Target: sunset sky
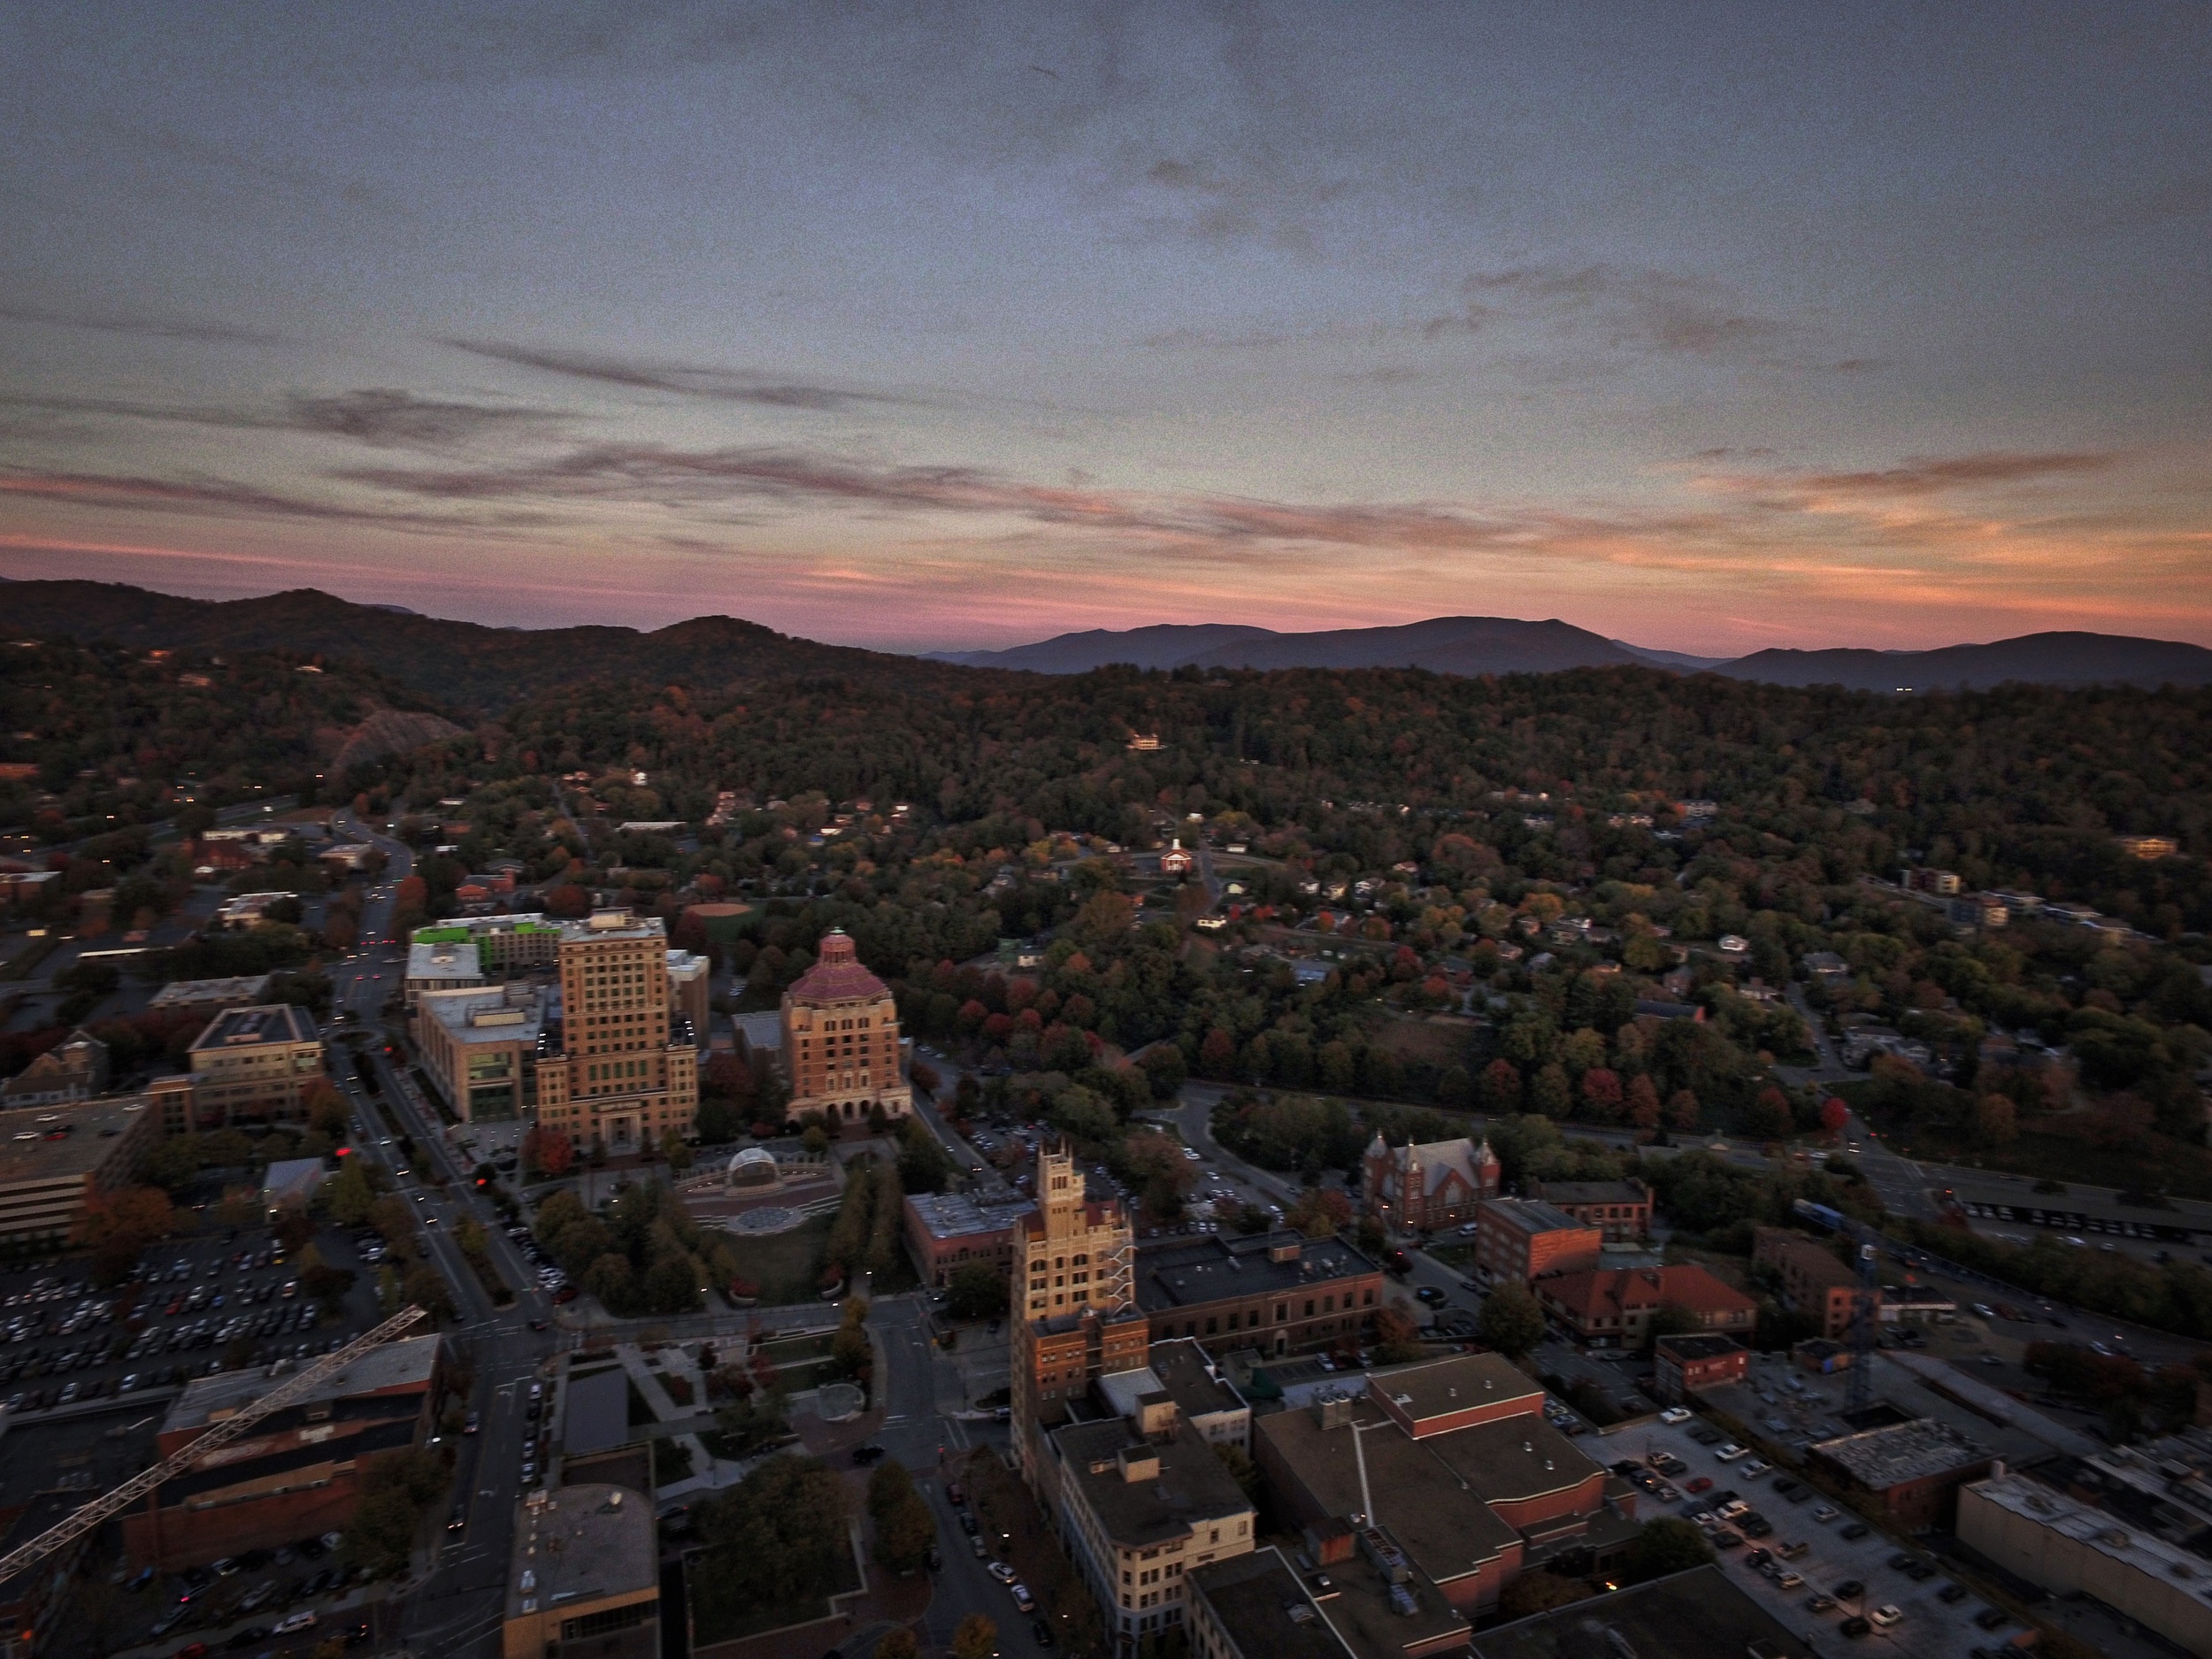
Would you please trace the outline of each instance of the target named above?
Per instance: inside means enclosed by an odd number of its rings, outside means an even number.
[[[1315,629],[1461,614],[1557,618],[1640,644],[1721,655],[1778,644],[1922,646],[2072,626],[2212,643],[2212,17],[2202,4],[1067,5],[72,4],[0,12],[0,576],[88,576],[220,598],[301,586],[495,624],[662,623],[718,611],[818,639],[901,649],[1010,644],[1073,628],[1210,620]]]

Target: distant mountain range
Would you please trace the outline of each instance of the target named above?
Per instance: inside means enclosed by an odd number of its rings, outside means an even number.
[[[710,687],[803,674],[958,680],[966,669],[1074,674],[1119,663],[1151,669],[1229,670],[1415,668],[1463,677],[1612,666],[1657,668],[1793,686],[1832,685],[1886,693],[1990,687],[2004,683],[2212,685],[2212,650],[2185,643],[2078,632],[2056,632],[1927,651],[1767,650],[1729,661],[1634,646],[1555,620],[1451,617],[1394,626],[1288,634],[1240,624],[1173,625],[1069,634],[1014,649],[900,656],[810,641],[726,616],[701,616],[650,633],[614,626],[526,630],[426,617],[395,605],[354,603],[311,588],[222,603],[185,598],[123,585],[66,580],[5,582],[7,626],[21,634],[201,650],[284,649],[367,664],[458,710],[493,711],[555,686],[601,679]]]
[[[426,617],[396,607],[357,603],[309,588],[225,603],[184,598],[127,585],[74,580],[11,581],[4,586],[5,627],[19,634],[207,651],[280,649],[373,665],[417,690],[462,710],[492,712],[557,685],[597,679],[709,687],[798,674],[905,675],[933,672],[956,679],[956,671],[920,667],[916,659],[792,638],[750,622],[721,616],[696,617],[650,633],[618,626],[526,630]]]
[[[1736,659],[1706,657],[1632,645],[1563,623],[1462,616],[1397,626],[1287,634],[1235,625],[1155,626],[1119,633],[1092,629],[1005,650],[933,654],[936,659],[972,666],[1067,674],[1120,663],[1148,668],[1337,668],[1417,667],[1453,674],[1540,672],[1609,664],[1639,664],[1792,686],[1832,685],[1884,692],[1985,687],[2013,681],[2054,684],[2200,685],[2212,682],[2212,651],[2190,644],[2078,632],[2044,633],[1990,643],[1916,651],[1770,649]]]
[[[1034,644],[1004,650],[929,654],[932,658],[967,666],[1076,674],[1115,663],[1161,670],[1185,667],[1243,669],[1416,667],[1459,675],[1552,672],[1567,668],[1627,664],[1694,669],[1716,666],[1723,660],[1635,648],[1555,619],[1535,622],[1494,618],[1450,617],[1394,626],[1288,634],[1240,625],[1157,625],[1119,633],[1100,630],[1064,634]]]

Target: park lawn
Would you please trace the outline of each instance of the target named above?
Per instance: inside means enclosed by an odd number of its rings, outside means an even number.
[[[818,1300],[826,1247],[834,1217],[827,1215],[811,1217],[799,1227],[781,1233],[754,1237],[733,1233],[724,1234],[739,1275],[760,1286],[760,1302],[765,1305],[784,1305]]]

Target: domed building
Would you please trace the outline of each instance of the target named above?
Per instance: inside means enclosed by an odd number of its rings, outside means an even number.
[[[780,1185],[780,1173],[773,1155],[764,1147],[748,1146],[740,1148],[731,1159],[726,1172],[726,1184],[733,1190],[767,1190]]]
[[[817,1110],[841,1128],[866,1125],[877,1109],[893,1121],[911,1114],[911,1094],[903,1073],[898,1018],[889,987],[858,962],[852,940],[840,930],[823,937],[817,963],[785,992],[781,1005],[784,1055],[792,1092],[787,1113],[795,1118]]]

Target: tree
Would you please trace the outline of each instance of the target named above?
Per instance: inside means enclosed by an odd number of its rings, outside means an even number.
[[[1480,1085],[1480,1095],[1484,1110],[1493,1116],[1511,1116],[1520,1111],[1522,1094],[1522,1077],[1519,1069],[1509,1059],[1502,1057],[1493,1060],[1483,1071]]]
[[[85,1214],[77,1227],[77,1241],[92,1247],[95,1280],[105,1286],[126,1279],[145,1246],[169,1235],[175,1228],[175,1216],[167,1194],[156,1187],[130,1187],[87,1200]]]
[[[1286,1225],[1303,1233],[1308,1238],[1318,1240],[1331,1238],[1352,1221],[1353,1209],[1350,1201],[1341,1191],[1315,1187],[1307,1189],[1286,1217]]]
[[[840,1552],[845,1548],[848,1506],[842,1484],[835,1473],[811,1457],[785,1452],[767,1458],[726,1494],[695,1505],[695,1526],[703,1541],[703,1570],[693,1581],[703,1624],[712,1625],[743,1612],[818,1601],[839,1584]]]
[[[1976,1138],[1985,1145],[1999,1146],[2009,1143],[2016,1135],[2016,1104],[2006,1095],[1991,1092],[1979,1097],[1975,1109]]]
[[[993,1659],[997,1650],[997,1627],[995,1622],[986,1615],[972,1614],[963,1619],[954,1632],[951,1648],[951,1659]]]
[[[1667,1124],[1670,1129],[1682,1133],[1694,1132],[1701,1125],[1701,1105],[1698,1096],[1690,1089],[1682,1087],[1669,1096],[1666,1105]]]
[[[1686,1520],[1662,1517],[1647,1523],[1629,1546],[1624,1564],[1624,1581],[1634,1584],[1709,1563],[1714,1555],[1697,1528]]]
[[[894,1458],[879,1464],[868,1485],[868,1509],[875,1527],[877,1558],[895,1572],[909,1572],[922,1565],[935,1538],[936,1525],[929,1508],[915,1488],[907,1469]]]
[[[582,1288],[611,1312],[627,1312],[635,1299],[634,1274],[627,1256],[615,1250],[607,1250],[592,1260],[582,1275]]]
[[[1256,1463],[1241,1447],[1230,1442],[1212,1441],[1215,1454],[1248,1499],[1257,1502],[1260,1495],[1260,1476]]]
[[[1559,1120],[1567,1118],[1571,1103],[1571,1091],[1565,1067],[1556,1063],[1543,1066],[1538,1072],[1530,1089],[1530,1104],[1534,1110],[1549,1118]]]
[[[1499,1605],[1500,1615],[1508,1619],[1518,1619],[1571,1604],[1594,1594],[1588,1584],[1540,1568],[1519,1574],[1502,1592]]]
[[[902,1189],[908,1194],[941,1193],[952,1179],[952,1160],[928,1125],[917,1116],[908,1118],[899,1127],[900,1148],[897,1162]]]
[[[1378,1310],[1374,1318],[1375,1346],[1374,1357],[1378,1363],[1386,1364],[1401,1363],[1421,1358],[1425,1351],[1420,1341],[1417,1325],[1401,1305],[1394,1304]]]
[[[403,1282],[402,1295],[404,1302],[422,1307],[435,1324],[452,1319],[455,1311],[450,1292],[444,1277],[434,1267],[424,1264],[409,1272]]]
[[[1746,1119],[1747,1133],[1762,1141],[1781,1140],[1789,1134],[1793,1122],[1788,1098],[1778,1087],[1770,1085],[1760,1090],[1752,1103]]]
[[[576,1155],[575,1143],[565,1131],[534,1127],[525,1135],[524,1162],[549,1180],[565,1177],[573,1167]]]
[[[366,1221],[377,1195],[360,1158],[345,1159],[339,1172],[324,1184],[319,1195],[328,1215],[334,1221],[349,1228],[357,1227]]]
[[[1524,1286],[1509,1283],[1491,1292],[1483,1303],[1477,1322],[1478,1338],[1487,1346],[1517,1359],[1531,1351],[1543,1340],[1546,1330],[1543,1316],[1532,1293]]]
[[[1648,1074],[1640,1072],[1631,1079],[1626,1089],[1625,1104],[1628,1117],[1632,1124],[1646,1137],[1658,1128],[1662,1117],[1662,1109],[1655,1086]]]
[[[660,1141],[663,1157],[672,1172],[678,1173],[689,1170],[693,1164],[693,1155],[680,1129],[672,1126],[664,1132]]]
[[[885,1633],[877,1643],[874,1649],[873,1659],[919,1659],[919,1643],[913,1631],[909,1626],[900,1625]]]
[[[1010,1288],[1006,1278],[989,1262],[970,1261],[956,1267],[949,1279],[947,1309],[950,1317],[956,1319],[979,1319],[1005,1316],[1010,1307]]]

